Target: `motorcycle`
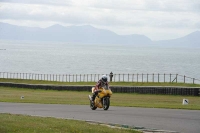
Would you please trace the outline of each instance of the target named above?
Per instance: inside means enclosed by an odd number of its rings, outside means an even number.
[[[98,106],[98,108],[103,108],[104,110],[108,110],[108,109],[110,105],[110,98],[112,94],[112,92],[110,88],[106,86],[102,87],[96,92],[98,93],[96,97],[95,98],[94,102],[92,102],[92,97],[93,96],[89,95],[90,104],[90,108],[93,110],[96,110]],[[94,91],[95,87],[92,88],[92,93],[94,93]]]

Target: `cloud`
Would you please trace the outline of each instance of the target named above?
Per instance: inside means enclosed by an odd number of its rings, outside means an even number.
[[[52,24],[73,25],[79,25],[88,24],[92,25],[96,27],[102,27],[113,31],[119,34],[126,34],[135,33],[149,35],[156,34],[153,36],[159,36],[155,39],[159,39],[160,35],[158,33],[165,31],[170,31],[174,32],[191,31],[199,28],[200,16],[200,2],[193,0],[179,0],[175,1],[171,0],[136,0],[132,1],[128,0],[104,0],[100,1],[94,0],[58,0],[60,1],[52,0],[0,0],[0,21],[5,22],[20,24],[27,26],[39,26],[46,27]],[[167,37],[170,38],[170,33]]]

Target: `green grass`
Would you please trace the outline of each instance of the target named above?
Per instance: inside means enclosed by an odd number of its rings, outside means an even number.
[[[139,133],[139,131],[130,130],[126,130],[122,129],[121,130],[114,128],[110,128],[105,126],[99,125],[92,125],[86,122],[82,121],[71,120],[52,118],[48,117],[44,118],[34,116],[18,115],[4,114],[0,114],[0,133],[114,133],[118,132],[123,133]]]
[[[87,105],[89,104],[88,95],[92,93],[91,92],[81,91],[82,92],[74,91],[60,91],[52,90],[30,89],[16,88],[4,87],[0,87],[0,102],[9,102],[34,103],[55,104],[64,104],[83,105]],[[159,95],[145,94],[123,93],[113,93],[112,97],[111,98],[111,106],[135,107],[159,108],[181,109],[183,109],[200,110],[200,97],[190,96],[186,96],[164,95]],[[185,98],[189,100],[189,104],[187,105],[182,105],[182,101],[184,97]],[[21,99],[21,96],[24,96],[24,99]]]
[[[95,82],[62,82],[50,81],[36,80],[32,80],[16,79],[4,79],[0,78],[0,82],[8,82],[19,83],[36,84],[46,84],[63,85],[95,85]],[[167,83],[159,82],[161,83],[151,82],[148,83],[144,82],[143,83],[141,82],[136,83],[138,82],[110,82],[112,83],[108,83],[112,86],[176,86],[193,87],[200,87],[200,84],[191,84],[177,83],[173,83],[165,82]]]
[[[109,128],[104,126],[96,125],[92,125],[82,121],[69,120],[52,118],[45,118],[29,116],[18,115],[4,114],[0,114],[0,133],[35,133],[39,132],[44,133],[94,133],[113,133],[117,132],[124,133],[137,133],[137,131],[129,130],[122,130]],[[7,87],[0,87],[0,102],[6,102],[29,103],[57,104],[89,105],[88,95],[92,92],[64,91],[49,90],[33,89],[15,88]],[[111,106],[136,107],[159,108],[182,109],[200,110],[200,97],[188,96],[161,95],[124,93],[113,93],[111,100]],[[27,80],[5,79],[0,79],[0,82],[26,83],[29,84],[42,84],[65,85],[95,85],[95,82],[56,82],[33,80]],[[200,87],[199,84],[168,83],[153,83],[119,82],[113,82],[109,84],[112,86],[172,86],[195,87]],[[189,99],[189,105],[182,105],[183,98]],[[24,99],[21,99],[21,96],[24,96]]]
[[[161,83],[153,82],[142,82],[144,83],[140,82],[109,82],[110,86],[175,86],[192,87],[200,87],[200,84],[195,84],[173,83],[165,82],[167,83],[159,82]],[[95,85],[96,82],[63,82],[51,81],[37,80],[33,80],[17,79],[6,79],[0,78],[0,82],[6,82],[19,83],[36,84],[45,84],[62,85]]]

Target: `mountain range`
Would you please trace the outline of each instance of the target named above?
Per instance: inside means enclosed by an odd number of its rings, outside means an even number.
[[[99,29],[91,26],[90,25],[76,26],[71,26],[65,27],[57,24],[46,28],[31,27],[19,26],[9,24],[0,22],[0,39],[11,40],[21,40],[42,41],[50,41],[65,42],[78,43],[107,44],[121,44],[128,45],[148,45],[181,46],[200,46],[200,31],[196,31],[185,36],[180,38],[170,40],[154,41],[153,41],[144,35],[135,34],[127,35],[119,35],[111,31],[103,29]]]

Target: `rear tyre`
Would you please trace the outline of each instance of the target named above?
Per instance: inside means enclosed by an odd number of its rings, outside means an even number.
[[[104,110],[108,110],[108,109],[110,105],[110,98],[109,97],[105,97],[104,99],[103,97],[103,108]]]

